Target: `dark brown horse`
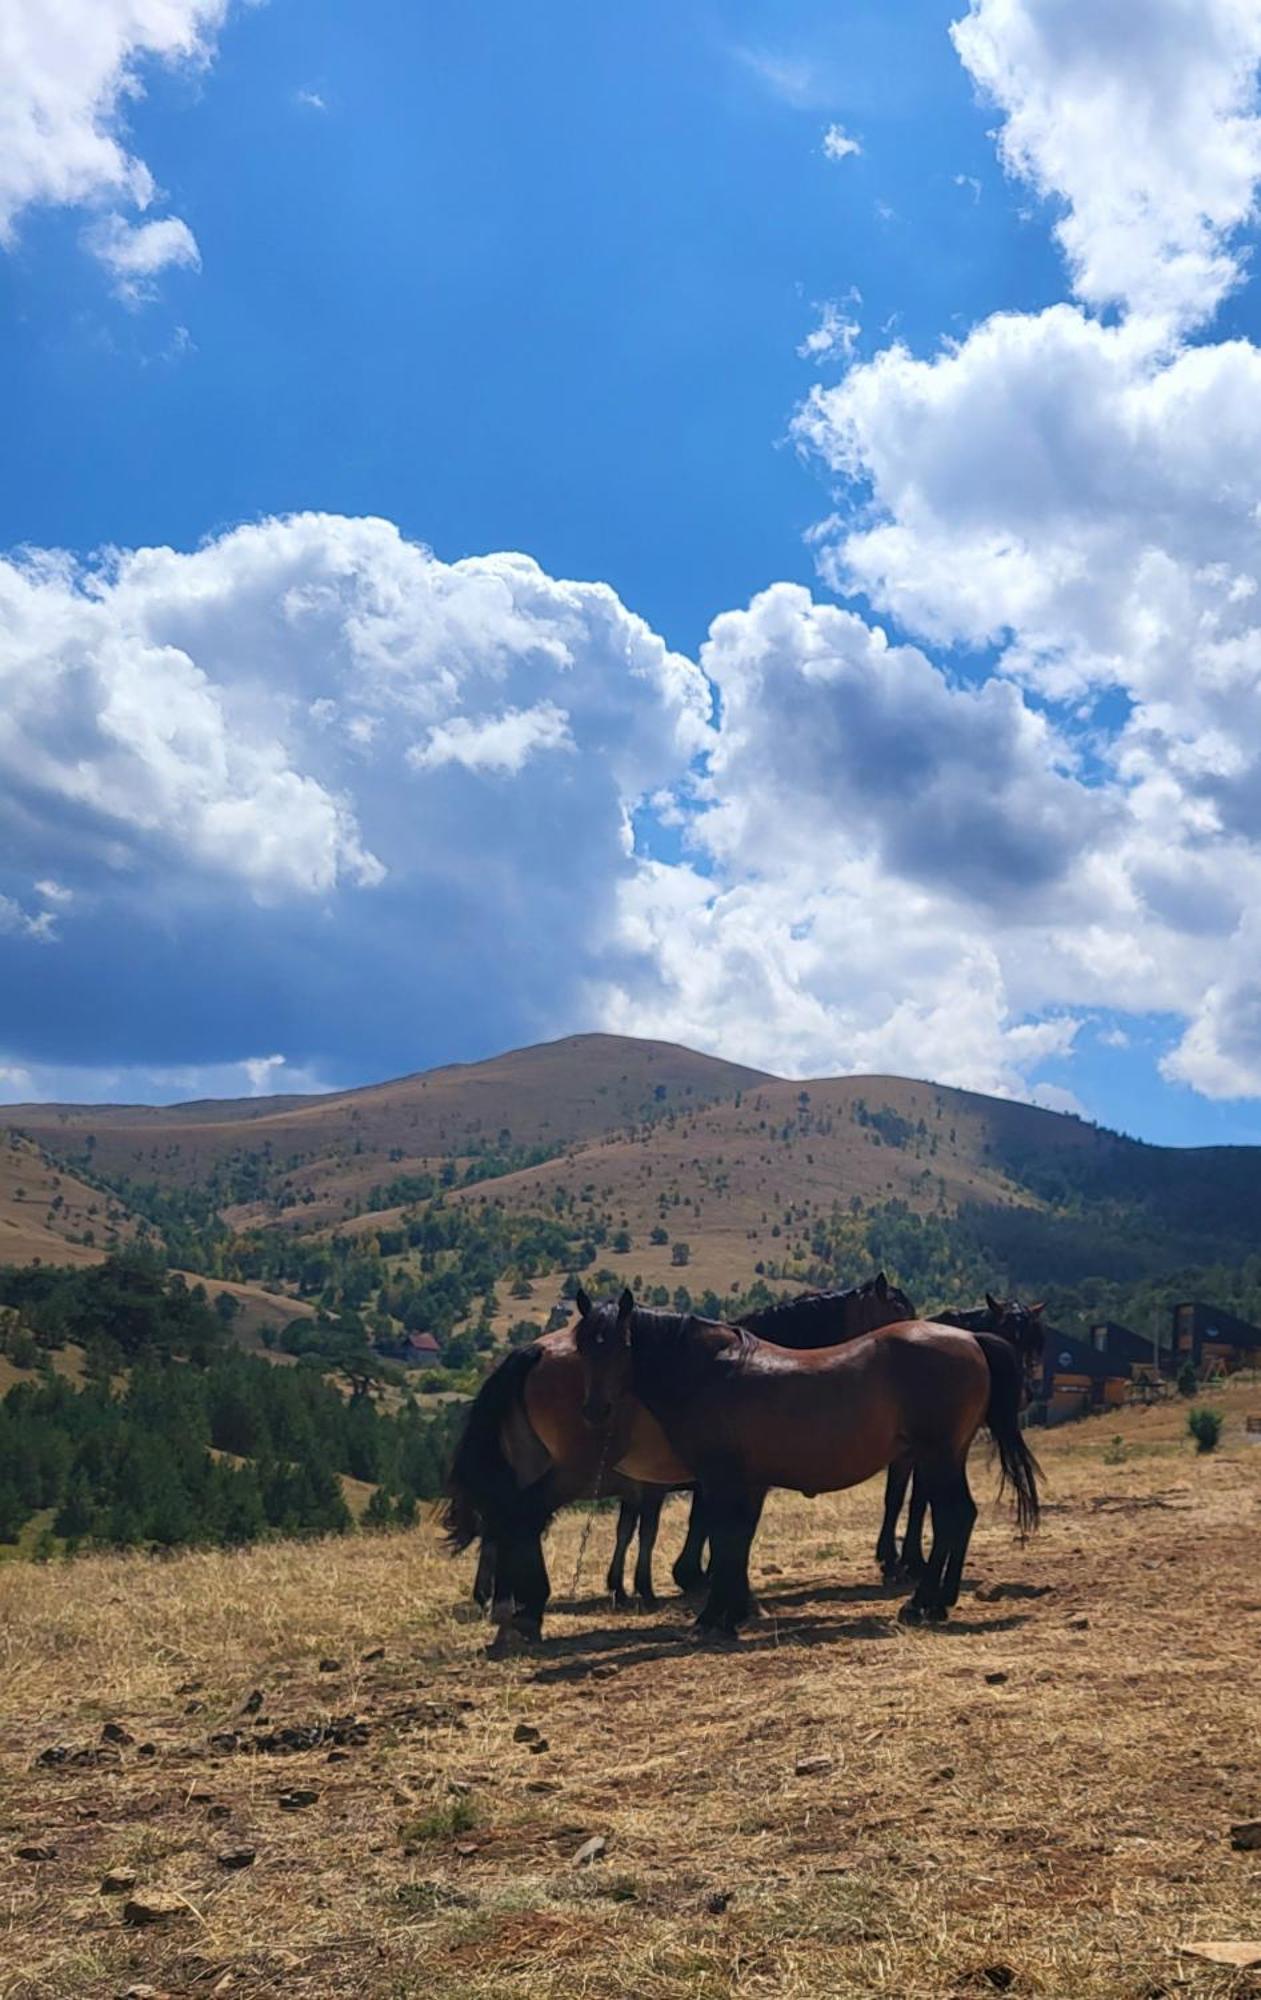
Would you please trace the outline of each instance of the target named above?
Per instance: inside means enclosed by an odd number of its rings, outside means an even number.
[[[528,1639],[538,1638],[550,1589],[540,1538],[557,1510],[576,1499],[613,1493],[632,1500],[644,1486],[661,1492],[695,1485],[692,1469],[675,1451],[653,1414],[633,1397],[624,1398],[602,1426],[593,1427],[584,1412],[586,1389],[575,1326],[557,1331],[507,1355],[479,1387],[454,1454],[442,1519],[454,1551],[482,1540],[477,1587],[484,1601],[493,1593],[498,1622]],[[910,1302],[881,1275],[849,1293],[811,1296],[767,1311],[781,1337],[791,1329],[802,1343],[838,1338],[837,1326],[854,1336],[908,1316]],[[640,1571],[636,1580],[651,1589],[650,1575]]]
[[[704,1629],[735,1632],[749,1614],[748,1555],[766,1493],[772,1486],[810,1494],[847,1488],[902,1460],[915,1466],[933,1517],[933,1547],[923,1576],[905,1612],[911,1617],[944,1618],[956,1599],[976,1512],[966,1477],[967,1452],[978,1429],[988,1423],[999,1452],[1004,1480],[1012,1482],[1021,1530],[1037,1523],[1037,1470],[1019,1429],[1022,1366],[1011,1345],[994,1336],[913,1320],[890,1325],[842,1345],[798,1353],[731,1326],[683,1315],[636,1309],[629,1290],[614,1304],[593,1305],[581,1295],[576,1341],[584,1377],[583,1415],[597,1437],[626,1421],[625,1411],[642,1408],[652,1416],[676,1461],[687,1466],[701,1488],[712,1549],[708,1598],[698,1622]],[[630,1476],[644,1476],[632,1440],[620,1463]]]

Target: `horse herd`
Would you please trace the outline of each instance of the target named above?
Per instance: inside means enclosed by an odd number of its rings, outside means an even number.
[[[574,1323],[504,1356],[475,1396],[452,1461],[442,1519],[453,1551],[481,1542],[475,1595],[495,1611],[497,1652],[539,1640],[550,1587],[541,1539],[555,1512],[576,1499],[617,1496],[622,1502],[608,1587],[624,1605],[624,1558],[638,1528],[635,1590],[641,1604],[653,1605],[652,1552],[664,1496],[688,1488],[693,1496],[687,1541],[672,1573],[683,1591],[706,1591],[696,1624],[704,1634],[733,1634],[750,1614],[749,1553],[767,1491],[775,1486],[810,1495],[852,1487],[885,1469],[887,1499],[876,1554],[886,1580],[915,1582],[903,1618],[943,1620],[957,1599],[976,1511],[967,1481],[967,1453],[979,1428],[989,1427],[1022,1534],[1039,1519],[1037,1467],[1020,1430],[1019,1415],[1042,1348],[1041,1309],[991,1297],[976,1310],[920,1319],[906,1295],[880,1274],[852,1290],[808,1294],[728,1323],[637,1307],[629,1289],[617,1300],[595,1304],[579,1289]],[[905,1540],[898,1551],[898,1523],[908,1484],[912,1497]],[[920,1542],[926,1513],[933,1535],[927,1557]]]

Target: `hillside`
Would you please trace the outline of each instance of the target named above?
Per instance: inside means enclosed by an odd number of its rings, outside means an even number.
[[[758,1285],[838,1284],[883,1261],[922,1299],[959,1300],[990,1282],[1028,1293],[1092,1282],[1122,1288],[1193,1267],[1241,1265],[1261,1239],[1261,1149],[1162,1150],[1052,1111],[926,1083],[881,1076],[786,1081],[662,1043],[591,1034],[328,1096],[162,1107],[14,1106],[9,1112],[8,1181],[21,1169],[30,1185],[22,1203],[11,1193],[13,1262],[56,1256],[48,1235],[79,1239],[65,1255],[88,1260],[82,1227],[103,1201],[76,1173],[113,1190],[119,1230],[129,1209],[146,1217],[182,1267],[241,1294],[240,1332],[277,1335],[301,1310],[367,1313],[380,1336],[424,1326],[446,1341],[455,1326],[478,1327],[481,1345],[546,1320],[565,1272],[589,1268],[659,1294],[731,1299]],[[65,1182],[60,1222],[50,1206],[56,1174]]]
[[[83,1265],[95,1262],[110,1248],[133,1239],[136,1223],[121,1200],[86,1184],[57,1159],[12,1128],[5,1131],[6,1115],[0,1126],[0,1264],[50,1263]]]
[[[1241,1382],[1221,1391],[1227,1431],[1211,1459],[1194,1456],[1181,1404],[1131,1409],[1041,1439],[1049,1503],[1042,1531],[1022,1547],[977,1453],[978,1522],[961,1606],[946,1628],[904,1628],[872,1565],[880,1482],[838,1497],[772,1496],[753,1554],[763,1616],[729,1652],[696,1647],[667,1573],[682,1534],[682,1507],[667,1509],[657,1563],[665,1598],[656,1614],[613,1613],[599,1590],[613,1521],[562,1515],[548,1544],[556,1598],[542,1652],[495,1666],[467,1600],[472,1564],[447,1559],[433,1529],[152,1559],[100,1553],[66,1565],[0,1564],[5,1700],[0,1732],[0,1879],[6,1900],[0,2000],[62,2000],[131,1993],[283,1995],[289,2000],[609,2000],[856,2000],[1037,1994],[1075,2000],[1242,2000],[1257,1987],[1184,1950],[1199,1939],[1255,1939],[1259,1855],[1232,1849],[1231,1825],[1256,1817],[1261,1592],[1240,1561],[1240,1531],[1261,1502],[1261,1452],[1243,1436],[1261,1392]]]

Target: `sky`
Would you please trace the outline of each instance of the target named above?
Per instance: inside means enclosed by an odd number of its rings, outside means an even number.
[[[1167,1143],[1261,1142],[1261,317],[1255,280],[1260,0],[830,0],[524,9],[508,0],[8,0],[0,38],[0,1099],[155,1100],[347,1086],[585,1029],[664,1037],[789,1075],[890,1071],[1036,1101]]]

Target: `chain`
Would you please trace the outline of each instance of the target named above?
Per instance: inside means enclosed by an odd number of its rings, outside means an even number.
[[[612,1441],[616,1408],[610,1414],[604,1433],[592,1501],[582,1531],[576,1561],[571,1596],[577,1599],[582,1567],[588,1541],[595,1516],[595,1507],[602,1496],[602,1489]]]

